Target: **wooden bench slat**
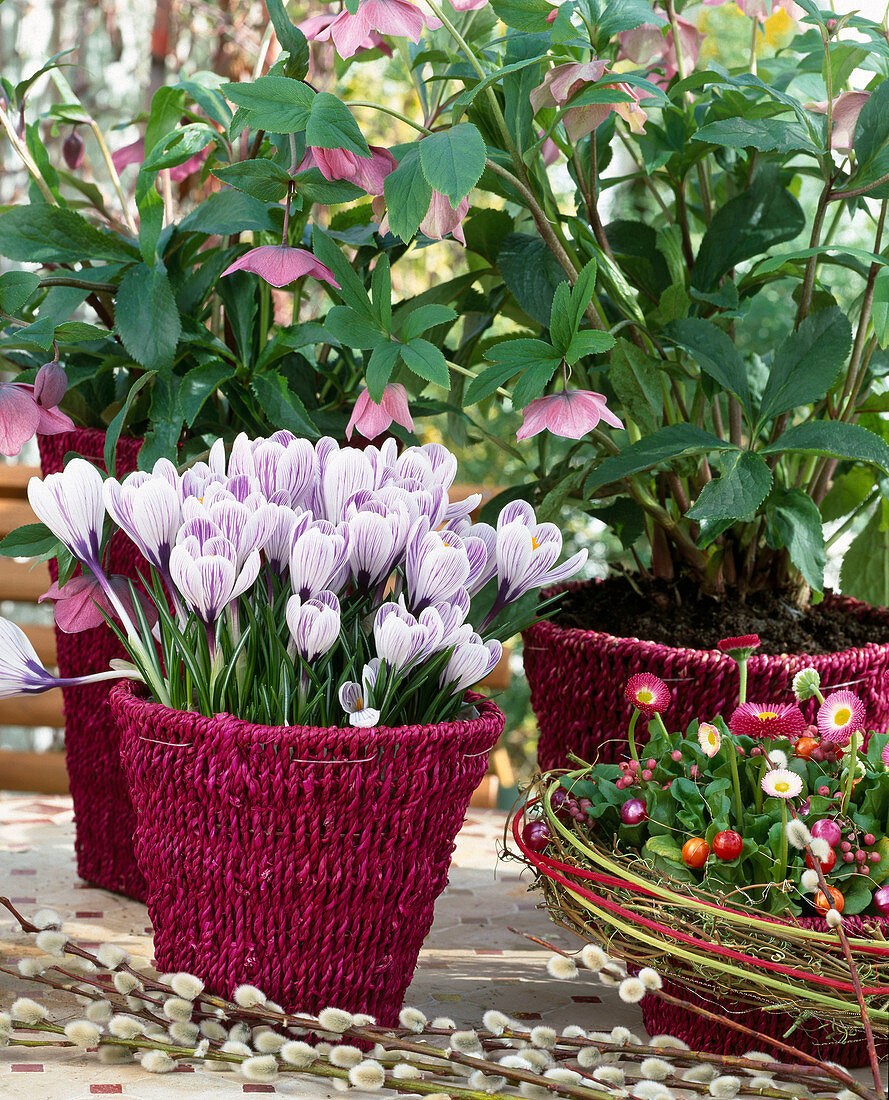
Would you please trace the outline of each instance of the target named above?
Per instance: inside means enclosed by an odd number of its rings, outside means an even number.
[[[69,788],[64,752],[56,751],[42,753],[26,752],[0,751],[0,789],[12,791],[35,791],[48,794],[68,794]]]
[[[61,689],[57,688],[41,694],[17,696],[0,700],[0,725],[62,728],[64,724],[63,709],[63,697]]]
[[[17,497],[27,499],[27,486],[32,477],[42,477],[42,472],[39,466],[11,464],[0,464],[0,495],[4,498]]]
[[[47,563],[18,562],[7,558],[0,558],[0,600],[10,600],[28,603],[36,603],[39,597],[47,591],[51,583]]]
[[[24,632],[30,641],[42,663],[49,669],[54,669],[57,663],[57,654],[55,630],[53,626],[32,624],[20,624]]]
[[[5,497],[0,497],[0,536],[4,537],[12,531],[23,525],[37,523],[37,518],[26,499],[12,499]]]

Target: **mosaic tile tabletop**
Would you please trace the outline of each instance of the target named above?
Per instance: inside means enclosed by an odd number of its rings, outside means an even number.
[[[642,1033],[640,1012],[590,978],[571,983],[550,979],[544,965],[549,953],[508,931],[511,926],[566,947],[579,941],[550,922],[516,863],[497,860],[506,818],[502,812],[472,810],[459,836],[448,886],[436,905],[434,926],[425,942],[406,1001],[431,1016],[448,1015],[461,1026],[479,1024],[483,1010],[492,1006],[521,1019],[547,1022],[559,1029],[574,1022],[588,1029],[608,1029],[620,1023]],[[64,918],[64,930],[88,946],[113,941],[146,960],[152,957],[151,931],[145,906],[83,883],[75,873],[73,846],[73,815],[68,797],[0,796],[0,893],[9,895],[26,916],[43,906],[55,909]],[[124,1100],[224,1098],[259,1093],[311,1099],[342,1095],[319,1081],[283,1077],[273,1084],[247,1083],[233,1075],[209,1074],[186,1066],[169,1076],[148,1075],[139,1065],[107,1066],[70,1048],[53,1051],[0,1048],[0,1099],[5,1100],[86,1100],[95,1095],[112,1095]],[[8,966],[29,952],[29,938],[18,932],[6,911],[0,912],[0,959]],[[39,989],[0,973],[0,1007],[7,1008],[16,995],[31,991],[52,1008],[54,1002]],[[367,1100],[381,1094],[350,1090],[353,1100]]]

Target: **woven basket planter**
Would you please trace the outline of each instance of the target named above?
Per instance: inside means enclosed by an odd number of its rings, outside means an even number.
[[[155,955],[160,970],[194,972],[218,992],[228,996],[240,983],[252,983],[289,1010],[317,1011],[328,1005],[372,1014],[384,1024],[394,1024],[432,918],[434,901],[445,886],[454,843],[473,792],[485,772],[488,753],[502,731],[505,718],[493,703],[472,695],[479,717],[431,726],[366,729],[255,726],[225,714],[207,718],[146,702],[130,684],[119,684],[111,692],[121,734],[121,754],[136,812],[136,852],[148,885],[148,907],[155,931]]]
[[[662,716],[668,729],[685,730],[693,718],[710,719],[720,714],[727,717],[736,706],[738,695],[738,669],[735,660],[716,651],[672,647],[644,640],[617,637],[603,631],[564,628],[549,620],[534,624],[524,635],[524,666],[539,727],[538,760],[542,772],[570,766],[569,751],[586,761],[614,762],[622,757],[631,710],[619,691],[632,674],[651,672],[666,681],[672,692],[672,702]],[[748,662],[748,698],[756,700],[786,699],[795,673],[808,666],[817,668],[826,687],[855,681],[855,691],[867,705],[868,727],[883,732],[889,723],[889,644],[872,644],[827,655],[764,655],[754,652]],[[889,609],[873,608],[848,597],[828,595],[825,600],[855,616],[889,627]],[[814,700],[802,705],[807,718],[813,721],[817,704]],[[542,593],[543,598],[580,585],[571,584]]]
[[[75,815],[77,871],[81,878],[100,887],[143,901],[146,887],[133,853],[134,813],[120,763],[118,732],[109,703],[109,683],[98,683],[82,687],[64,688],[66,762]],[[64,677],[97,673],[108,669],[111,658],[126,656],[110,629],[103,626],[72,635],[56,629],[59,674]],[[71,452],[98,462],[104,468],[105,433],[94,429],[79,429],[59,435],[37,437],[44,475],[62,471],[66,454]],[[138,562],[144,561],[134,544],[118,531],[110,545],[110,572],[136,578]],[[141,441],[122,437],[117,446],[116,464],[118,477],[134,470]],[[49,567],[54,581],[59,574],[54,560]]]

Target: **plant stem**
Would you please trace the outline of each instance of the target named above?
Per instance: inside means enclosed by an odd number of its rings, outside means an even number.
[[[94,119],[91,117],[88,124],[99,146],[108,172],[122,209],[123,216],[128,227],[134,236],[138,236],[138,229],[132,217],[127,200],[122,188],[118,172],[115,167],[109,150],[99,127]],[[150,151],[146,149],[146,155]]]
[[[733,792],[735,805],[735,813],[739,825],[744,822],[743,802],[741,796],[740,778],[738,766],[738,758],[737,747],[734,742],[731,742],[728,754],[732,779]]]
[[[628,729],[628,745],[631,757],[634,761],[639,762],[639,756],[636,744],[635,735],[635,729],[640,713],[639,708],[634,708],[630,721]]]
[[[848,772],[844,786],[841,807],[841,813],[846,814],[849,806],[854,788],[854,783],[857,766],[857,758],[859,738],[859,734],[857,730],[852,732],[851,738],[849,743],[848,764]]]
[[[748,676],[748,657],[736,658],[739,672],[739,705],[743,705],[747,700]]]
[[[26,145],[19,138],[12,123],[3,107],[0,105],[0,123],[5,131],[14,150],[24,165],[48,203],[53,206],[58,205],[52,192],[42,176]]]

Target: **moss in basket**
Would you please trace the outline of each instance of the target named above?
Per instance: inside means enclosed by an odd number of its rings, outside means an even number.
[[[631,725],[629,759],[618,764],[593,764],[566,775],[550,798],[551,814],[583,835],[591,831],[621,852],[636,852],[657,870],[677,882],[700,885],[710,893],[775,914],[823,915],[829,902],[812,890],[812,856],[788,842],[788,824],[799,820],[815,837],[815,855],[845,914],[889,913],[889,889],[878,890],[889,877],[889,735],[865,733],[864,705],[851,691],[822,692],[816,671],[808,670],[793,683],[800,698],[749,702],[743,699],[727,723],[721,715],[693,721],[684,733],[669,733],[659,716],[666,706],[636,708]],[[796,702],[811,696],[820,702],[816,727],[807,724]],[[633,737],[639,718],[649,718],[649,740],[639,751]],[[542,829],[536,820],[525,826],[536,840]],[[653,693],[661,701],[670,696],[662,683]]]

